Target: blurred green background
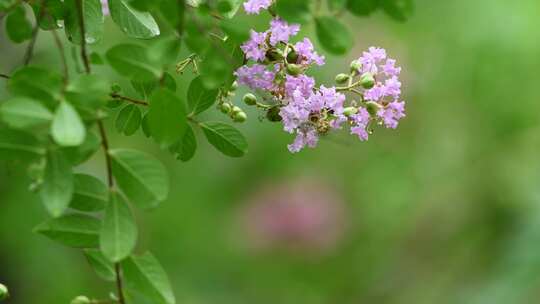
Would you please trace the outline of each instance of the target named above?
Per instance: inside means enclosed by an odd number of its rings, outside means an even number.
[[[318,148],[292,156],[285,147],[293,139],[276,125],[258,122],[253,111],[249,123],[238,127],[247,134],[250,145],[249,155],[241,159],[225,158],[201,139],[199,152],[191,162],[179,163],[139,133],[131,138],[120,137],[111,127],[112,147],[139,147],[165,161],[172,179],[172,192],[168,200],[153,212],[137,214],[141,232],[139,251],[151,250],[169,273],[179,304],[233,303],[328,304],[368,303],[389,304],[456,303],[536,303],[540,302],[540,104],[540,2],[533,0],[514,1],[470,0],[440,1],[416,0],[416,13],[407,23],[397,23],[380,13],[364,19],[345,17],[356,38],[357,46],[346,58],[329,57],[327,66],[314,69],[321,83],[331,84],[333,77],[371,45],[385,47],[403,68],[403,84],[408,115],[396,131],[378,129],[368,143],[361,143],[344,133],[323,140]],[[28,192],[28,178],[21,166],[0,161],[0,281],[9,286],[13,296],[9,303],[66,303],[79,294],[104,298],[113,287],[99,280],[78,251],[62,247],[31,231],[47,216],[36,195]],[[24,45],[13,46],[0,31],[0,72],[10,72],[21,63]],[[33,63],[50,66],[60,64],[49,33],[40,34]],[[80,170],[104,178],[103,160],[100,153]],[[100,53],[123,36],[109,24],[104,44],[94,49]],[[192,74],[176,78],[183,93]],[[264,232],[274,222],[283,223],[285,228]],[[313,24],[304,31],[313,38]],[[1,84],[0,97],[6,97],[5,85]]]

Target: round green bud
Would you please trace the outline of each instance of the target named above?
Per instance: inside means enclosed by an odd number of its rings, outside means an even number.
[[[283,59],[283,57],[282,53],[277,50],[272,48],[273,49],[269,49],[266,53],[266,57],[269,61],[273,62],[278,61],[282,59]]]
[[[296,76],[302,73],[302,69],[301,65],[295,64],[288,64],[287,67],[287,72],[289,75]]]
[[[232,108],[230,104],[228,103],[224,103],[219,106],[220,111],[225,114],[229,114],[231,112]]]
[[[350,79],[350,75],[343,73],[339,74],[338,74],[335,79],[336,83],[340,84],[344,84],[345,83]]]
[[[8,298],[9,296],[9,292],[6,286],[0,283],[0,301],[1,301]]]
[[[375,81],[374,76],[370,73],[366,73],[361,76],[361,83],[362,87],[366,89],[370,89],[374,87],[375,85]]]
[[[236,106],[233,106],[232,109],[232,113],[233,117],[236,113],[244,112],[243,111],[240,107]]]
[[[283,119],[282,118],[279,113],[280,112],[280,108],[279,106],[276,106],[269,108],[266,114],[267,119],[272,122],[279,122]]]
[[[85,296],[78,296],[72,300],[71,303],[72,304],[90,304],[91,302],[89,298]]]
[[[358,113],[358,109],[355,107],[348,107],[343,110],[343,114],[347,116],[350,116]]]
[[[299,57],[296,51],[292,50],[287,54],[287,62],[290,63],[297,63]]]
[[[351,70],[352,71],[356,72],[360,71],[362,67],[362,63],[358,60],[353,60],[355,61],[352,61],[350,66]]]
[[[247,114],[244,112],[237,112],[233,114],[233,120],[236,122],[241,123],[246,121],[247,119]]]
[[[244,95],[243,100],[244,103],[250,106],[256,105],[257,103],[257,99],[255,95],[250,93]]]
[[[235,81],[231,84],[230,89],[230,91],[236,91],[238,87],[238,83],[239,82]]]
[[[381,107],[378,103],[372,101],[368,101],[367,103],[366,101],[366,109],[371,116],[375,116]]]

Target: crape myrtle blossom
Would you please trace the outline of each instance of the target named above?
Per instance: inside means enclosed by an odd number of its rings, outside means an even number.
[[[297,35],[300,29],[299,25],[288,23],[277,17],[270,22],[270,29],[262,33],[251,31],[250,39],[241,46],[247,60],[253,61],[237,69],[235,73],[238,83],[263,93],[265,103],[259,103],[254,96],[249,98],[250,104],[265,110],[267,118],[272,121],[281,121],[285,131],[295,135],[295,140],[287,147],[292,153],[298,152],[305,147],[316,147],[320,137],[346,126],[350,127],[350,132],[362,141],[367,141],[374,125],[379,125],[393,129],[397,128],[400,119],[405,118],[405,102],[401,101],[401,83],[399,79],[401,68],[397,66],[395,60],[387,57],[386,49],[371,47],[359,58],[351,63],[350,72],[337,75],[336,82],[342,86],[335,87],[317,86],[314,78],[305,74],[312,65],[324,65],[325,58],[316,52],[312,43],[308,38],[304,38],[294,44],[288,40]],[[271,1],[252,1],[245,2],[246,7],[263,9],[264,4],[270,5]]]
[[[266,9],[270,7],[273,1],[271,0],[249,0],[244,3],[244,7],[245,11],[249,14],[259,14],[260,11]]]

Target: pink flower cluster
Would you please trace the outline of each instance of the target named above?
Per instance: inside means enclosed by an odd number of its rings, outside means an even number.
[[[235,72],[238,82],[262,93],[265,99],[273,104],[265,106],[265,110],[277,109],[285,131],[296,135],[295,141],[287,147],[292,153],[298,152],[305,147],[316,147],[319,137],[333,130],[341,129],[345,123],[350,126],[351,133],[356,135],[363,141],[368,139],[373,122],[389,128],[396,128],[400,119],[405,116],[405,103],[400,101],[401,83],[398,78],[401,71],[401,67],[396,67],[396,61],[387,57],[385,49],[372,47],[357,60],[351,64],[351,72],[343,75],[348,85],[341,87],[316,86],[315,80],[304,72],[312,65],[324,65],[326,59],[316,52],[311,41],[307,38],[293,44],[288,41],[299,32],[300,26],[296,24],[289,24],[279,18],[274,18],[270,24],[270,29],[261,33],[252,30],[248,41],[241,46],[246,58],[252,62],[241,67]],[[272,1],[262,1],[251,0],[245,3],[246,11],[256,13],[270,5]],[[343,93],[356,94],[359,101],[352,100],[346,106],[347,96]],[[361,80],[355,81],[356,76]]]
[[[245,11],[249,14],[259,14],[260,10],[266,9],[270,7],[272,3],[272,0],[249,0],[244,3],[244,7]]]

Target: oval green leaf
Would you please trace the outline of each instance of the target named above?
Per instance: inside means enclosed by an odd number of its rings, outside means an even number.
[[[128,37],[143,39],[148,39],[159,35],[160,31],[156,22],[150,13],[138,11],[131,7],[126,0],[109,0],[109,5],[111,16],[113,20]]]
[[[79,214],[73,214],[49,220],[41,224],[34,229],[35,232],[46,236],[47,237],[64,245],[77,248],[94,248],[98,246],[99,242],[99,229],[101,225],[99,220],[90,216]]]
[[[43,184],[40,190],[40,196],[48,212],[54,217],[58,217],[63,214],[69,205],[73,195],[74,183],[72,169],[70,164],[61,152],[57,151],[50,151],[47,156],[47,160],[44,177]]]
[[[248,145],[244,136],[235,128],[226,124],[219,122],[207,122],[199,124],[201,127],[209,143],[213,145],[218,150],[224,154],[231,157],[241,157],[247,153]]]
[[[75,174],[74,179],[74,192],[72,200],[70,204],[70,208],[86,212],[93,212],[103,210],[108,202],[109,191],[105,184],[98,179],[92,176],[84,174]]]
[[[129,104],[120,111],[116,119],[115,125],[117,130],[121,133],[127,136],[133,135],[139,128],[141,124],[142,119],[142,115],[140,109],[136,106],[132,104]]]
[[[317,34],[319,41],[323,47],[325,49],[329,52],[336,55],[343,55],[347,53],[352,47],[354,43],[352,35],[349,31],[337,18],[328,16],[325,16],[316,18],[316,28]]]
[[[110,197],[110,201],[108,204],[104,214],[103,223],[100,233],[100,250],[108,260],[114,263],[118,262],[130,255],[136,245],[137,237],[137,228],[131,211],[128,205],[119,193],[112,192]]]
[[[160,264],[153,255],[149,253],[145,253],[144,255],[138,256],[132,256],[122,262],[122,267],[128,291],[136,296],[142,297],[145,301],[144,303],[165,304],[175,304],[176,302],[169,280],[166,273]]]
[[[142,152],[131,150],[120,149],[110,151],[113,173],[119,187],[129,200],[141,208],[151,208],[156,206],[167,197],[169,189],[169,181],[165,167],[156,159]]]
[[[83,252],[88,262],[92,268],[101,279],[108,281],[114,281],[116,277],[114,266],[101,252],[100,250],[94,249],[85,249]]]
[[[51,128],[51,133],[53,138],[58,145],[68,147],[81,145],[84,142],[86,134],[86,129],[79,115],[72,105],[67,102],[61,102],[56,111]]]
[[[53,119],[53,115],[49,109],[44,106],[39,102],[26,97],[15,97],[1,104],[0,109],[0,117],[5,123],[14,128],[24,128],[31,127],[48,123]]]
[[[141,46],[134,44],[120,44],[113,47],[107,51],[106,56],[112,68],[121,75],[136,81],[151,81],[157,79],[159,76],[160,71],[157,67],[151,64],[147,56],[146,49]]]
[[[192,114],[196,115],[203,112],[209,108],[215,103],[219,90],[215,89],[206,89],[201,78],[202,77],[198,77],[193,79],[189,86],[187,94],[188,102]]]
[[[183,100],[167,89],[160,89],[155,91],[150,100],[150,108],[147,117],[148,126],[152,136],[157,142],[163,146],[169,146],[181,138],[184,134],[187,127],[187,121],[185,105]]]

